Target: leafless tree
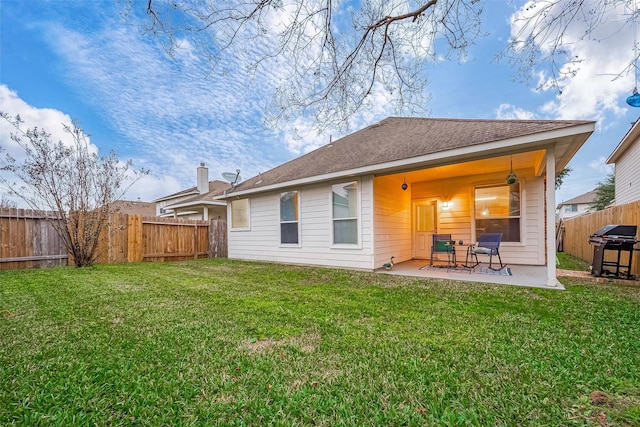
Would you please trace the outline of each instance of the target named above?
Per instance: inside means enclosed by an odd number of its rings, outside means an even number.
[[[105,232],[113,202],[122,197],[132,184],[148,172],[144,170],[132,170],[132,162],[121,163],[113,150],[106,157],[99,157],[89,146],[86,135],[76,122],[62,125],[71,138],[66,144],[61,141],[54,142],[46,131],[37,127],[23,130],[19,116],[14,118],[0,111],[0,116],[14,126],[11,139],[19,145],[24,152],[24,161],[18,161],[7,153],[0,156],[0,183],[34,210],[43,212],[63,241],[77,267],[91,266],[96,261],[101,234]]]
[[[546,85],[559,89],[558,83],[568,77],[573,77],[577,73],[584,58],[571,54],[569,47],[576,40],[589,40],[599,42],[613,34],[599,34],[598,30],[611,21],[615,22],[615,31],[620,31],[627,25],[632,26],[633,32],[637,34],[640,17],[640,10],[637,5],[637,0],[540,0],[527,3],[525,8],[512,17],[512,26],[516,30],[509,42],[508,47],[500,56],[508,57],[522,79],[530,79],[533,71],[543,64],[551,77],[545,81]],[[630,58],[626,68],[620,70],[617,75],[612,76],[613,79],[636,71],[640,48],[637,38],[629,41]]]
[[[273,102],[267,109],[273,124],[291,120],[292,114],[314,117],[317,128],[345,125],[352,115],[375,102],[375,93],[382,94],[395,105],[396,111],[419,112],[425,108],[426,64],[445,59],[465,58],[468,47],[485,34],[482,28],[485,14],[491,13],[490,3],[480,0],[365,0],[356,3],[336,0],[121,0],[126,19],[159,38],[170,53],[187,41],[190,46],[199,46],[211,62],[213,74],[224,75],[230,59],[261,78],[266,65],[279,67]],[[628,12],[620,21],[621,26],[637,21],[638,15],[634,0],[539,0],[529,2],[525,11],[511,17],[517,30],[503,52],[496,52],[497,58],[506,57],[512,60],[521,77],[532,78],[539,65],[545,63],[554,83],[568,73],[574,73],[582,58],[567,58],[566,37],[573,23],[581,24],[583,38],[594,38],[594,32],[611,13]],[[565,67],[568,62],[576,66]]]
[[[1,195],[0,193],[0,209],[5,208],[15,208],[18,206],[17,205],[14,201],[10,200],[6,194],[2,193]]]

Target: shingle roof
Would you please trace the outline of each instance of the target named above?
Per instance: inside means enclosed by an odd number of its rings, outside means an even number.
[[[199,198],[203,196],[210,196],[215,195],[224,191],[225,190],[230,188],[230,184],[219,180],[209,181],[209,191],[203,194],[199,194],[196,186],[191,187],[169,195],[154,200],[154,202],[158,202],[164,200],[175,198],[181,196],[185,196],[190,194],[194,194],[194,198]]]
[[[596,197],[596,190],[593,190],[563,202],[558,205],[558,206],[574,204],[589,204],[593,203]]]
[[[182,206],[191,204],[195,205],[202,201],[213,201],[212,197],[216,195],[221,194],[226,190],[230,189],[232,187],[229,183],[217,180],[209,181],[209,192],[202,194],[197,194],[190,198],[182,200],[166,206],[167,208],[171,208],[173,206],[178,205]],[[176,194],[187,194],[189,193],[188,189]],[[195,191],[197,187],[193,187],[190,191]]]
[[[461,148],[470,147],[487,143],[593,123],[588,121],[550,120],[496,120],[415,118],[389,117],[387,119],[351,134],[252,178],[236,186],[234,191],[250,190],[300,179],[376,165]]]

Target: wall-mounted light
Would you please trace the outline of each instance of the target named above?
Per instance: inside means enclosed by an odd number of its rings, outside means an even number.
[[[442,209],[445,210],[449,210],[450,206],[449,202],[448,201],[444,201],[443,203],[442,201]]]
[[[406,182],[406,177],[404,177],[403,184],[401,186],[402,190],[404,191],[408,189],[408,186]]]

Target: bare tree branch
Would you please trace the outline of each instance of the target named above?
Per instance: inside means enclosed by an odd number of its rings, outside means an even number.
[[[11,174],[17,181],[13,182],[4,175],[0,175],[0,183],[21,199],[33,210],[54,212],[45,217],[52,225],[73,257],[75,265],[79,267],[93,265],[99,255],[97,251],[101,234],[105,232],[109,214],[113,211],[112,206],[138,179],[147,174],[147,170],[133,170],[131,161],[122,164],[113,151],[103,158],[91,151],[85,134],[75,120],[71,125],[63,124],[63,129],[70,135],[71,143],[53,142],[46,130],[35,127],[23,131],[19,117],[13,118],[0,111],[0,115],[15,128],[10,137],[24,150],[25,158],[21,164],[8,155],[0,156],[0,170]]]
[[[482,27],[485,1],[474,0],[364,0],[355,7],[353,3],[320,0],[144,0],[144,7],[138,5],[138,0],[122,0],[126,5],[124,13],[128,20],[156,36],[171,53],[184,38],[197,45],[210,62],[212,73],[223,73],[222,64],[236,63],[257,79],[269,80],[267,71],[278,68],[278,81],[268,81],[275,87],[267,121],[275,126],[290,121],[293,116],[314,117],[317,129],[346,126],[353,115],[367,108],[380,93],[395,103],[397,109],[423,110],[426,102],[427,66],[441,58],[464,58],[468,47],[484,34]],[[560,80],[576,73],[582,58],[568,56],[567,44],[577,22],[585,27],[583,38],[597,38],[596,31],[608,16],[625,6],[629,11],[625,25],[640,19],[632,0],[538,0],[527,3],[528,9],[512,16],[512,26],[517,29],[499,58],[509,57],[522,79],[531,79],[542,64],[548,64],[549,84],[558,86]],[[629,72],[629,67],[620,74]]]

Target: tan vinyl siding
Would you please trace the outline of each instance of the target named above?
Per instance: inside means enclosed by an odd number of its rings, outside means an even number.
[[[466,243],[472,242],[471,230],[472,216],[471,216],[473,187],[470,187],[468,178],[455,178],[449,179],[418,183],[414,184],[412,190],[412,195],[414,199],[438,199],[438,209],[437,232],[440,233],[451,234],[453,239],[458,240],[462,240]],[[447,201],[451,204],[449,210],[443,210],[441,206],[443,201]]]
[[[475,186],[498,184],[503,183],[505,177],[501,174],[487,175],[440,180],[413,184],[412,195],[414,199],[434,198],[438,199],[438,233],[450,233],[455,241],[462,240],[466,243],[474,243],[478,238],[474,228],[474,206],[473,195]],[[514,264],[539,265],[545,265],[544,248],[544,180],[533,175],[532,171],[516,171],[521,181],[522,214],[520,226],[521,230],[521,242],[503,242],[500,247],[503,261]],[[440,202],[448,200],[451,206],[449,210],[443,210]]]
[[[516,246],[512,249],[508,244],[509,250],[509,262],[516,264],[533,265],[545,265],[545,223],[544,219],[545,213],[544,180],[542,177],[529,177],[523,182],[524,200],[527,202],[522,205],[523,213],[522,223],[524,226],[521,231],[524,246]]]
[[[411,259],[412,229],[411,202],[411,190],[401,190],[402,181],[399,181],[397,176],[375,177],[374,186],[374,202],[375,234],[375,264],[378,268],[390,260],[391,256],[395,256],[395,262],[401,262]]]

